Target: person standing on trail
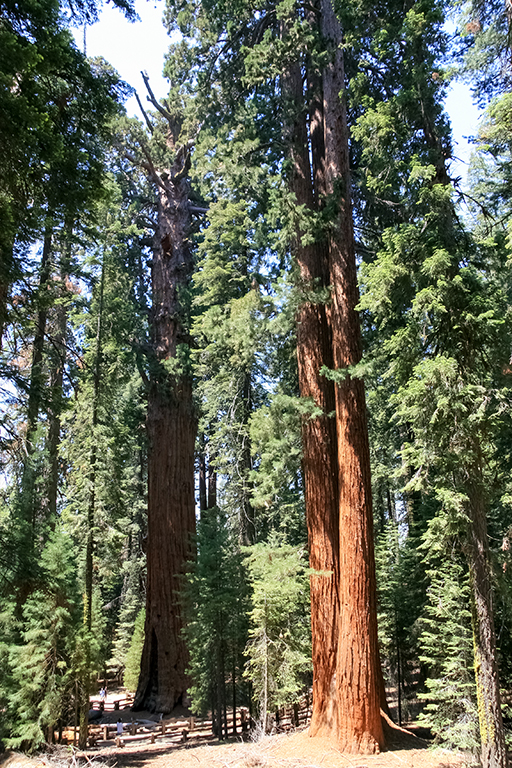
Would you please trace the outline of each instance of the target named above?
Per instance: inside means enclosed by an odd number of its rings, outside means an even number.
[[[122,735],[123,731],[123,723],[120,718],[119,720],[118,718],[117,725],[117,734],[118,736]]]

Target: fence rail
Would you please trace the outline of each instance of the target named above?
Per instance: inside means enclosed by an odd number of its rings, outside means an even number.
[[[213,728],[212,718],[191,717],[152,723],[138,723],[134,717],[131,723],[123,723],[123,733],[117,733],[117,723],[101,724],[90,723],[88,742],[91,747],[114,741],[120,747],[139,741],[149,741],[151,744],[163,739],[167,743],[182,744],[193,738],[197,740],[211,739]],[[307,724],[310,718],[310,697],[307,696],[300,702],[291,707],[281,709],[274,714],[269,725],[274,732],[284,732]],[[235,719],[231,710],[226,713],[228,735],[244,736],[255,726],[247,708],[238,708]],[[129,698],[119,700],[119,702],[128,702]],[[119,708],[119,704],[114,710]]]
[[[90,708],[95,711],[115,711],[129,707],[133,704],[134,699],[133,695],[129,695],[124,697],[110,701],[92,701]]]

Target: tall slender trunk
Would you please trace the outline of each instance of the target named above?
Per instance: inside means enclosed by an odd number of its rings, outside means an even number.
[[[370,461],[364,387],[362,379],[349,376],[336,387],[336,419],[338,452],[339,532],[339,602],[340,610],[337,667],[338,736],[342,750],[357,752],[377,752],[385,744],[380,712],[382,681],[377,634],[376,584],[374,553]],[[361,360],[361,336],[357,307],[358,294],[351,197],[348,129],[344,94],[345,84],[341,29],[333,9],[332,0],[321,0],[321,31],[329,51],[329,60],[322,74],[325,154],[324,172],[326,193],[337,201],[338,214],[332,222],[329,243],[330,282],[332,287],[332,304],[329,318],[331,323],[334,367],[339,370],[355,364]]]
[[[207,498],[207,477],[206,454],[206,447],[204,433],[199,440],[200,441],[198,461],[199,465],[198,478],[199,504],[199,510],[201,517],[206,510],[208,501]]]
[[[250,371],[246,371],[243,376],[242,397],[242,421],[243,429],[241,453],[242,487],[241,512],[241,540],[245,546],[250,546],[256,542],[256,525],[255,510],[251,499],[252,483],[250,479],[250,473],[252,469],[252,459],[251,444],[249,434],[249,422],[252,411],[252,383]]]
[[[14,255],[14,239],[5,231],[0,246],[0,351],[2,348],[2,343],[4,334],[8,321],[8,314],[7,305],[10,286],[13,279]]]
[[[151,361],[147,418],[148,452],[148,512],[147,579],[145,635],[139,682],[133,708],[169,712],[183,700],[189,681],[185,671],[188,663],[188,655],[182,634],[183,621],[180,597],[181,583],[186,564],[192,554],[192,537],[195,531],[194,468],[194,446],[197,426],[192,397],[192,384],[187,357],[187,310],[183,303],[193,266],[189,237],[191,217],[186,162],[178,150],[173,168],[157,176],[155,170],[151,176],[158,191],[158,227],[155,235],[152,271],[153,306],[150,316],[154,357]]]
[[[217,474],[214,463],[214,458],[212,454],[208,454],[208,489],[207,508],[210,509],[217,506]]]
[[[310,735],[323,735],[337,730],[336,665],[338,610],[337,582],[338,526],[337,508],[338,476],[335,422],[331,415],[335,408],[334,384],[320,373],[322,366],[333,367],[331,334],[327,319],[325,301],[317,294],[328,286],[327,252],[325,242],[302,245],[303,232],[299,230],[293,246],[300,273],[301,288],[306,298],[297,315],[297,349],[300,395],[311,399],[322,413],[314,418],[304,417],[302,425],[303,465],[309,548],[311,607],[313,675],[313,707]],[[311,211],[316,208],[312,184],[301,68],[298,63],[291,67],[283,83],[284,93],[289,99],[290,124],[285,128],[289,139],[292,168],[290,186],[298,204]],[[319,146],[315,134],[314,158],[318,158]]]
[[[37,429],[43,396],[44,386],[44,344],[46,332],[48,309],[48,296],[49,280],[51,271],[52,235],[52,225],[47,224],[43,245],[37,301],[36,325],[33,343],[29,391],[28,395],[26,437],[25,441],[26,451],[26,457],[23,469],[21,497],[22,503],[22,513],[24,520],[30,524],[33,536],[35,531],[36,519],[36,505],[34,497],[36,474],[33,463],[34,447],[34,437]]]
[[[47,444],[49,463],[48,498],[48,513],[51,526],[54,527],[57,517],[57,502],[59,475],[58,453],[61,434],[61,417],[63,402],[63,391],[64,371],[66,360],[66,348],[65,344],[67,331],[68,315],[67,305],[63,302],[56,307],[56,328],[53,338],[52,363],[50,373],[50,388],[51,396],[48,417],[49,422]],[[69,238],[71,233],[68,229],[68,241],[64,247],[66,252],[61,259],[60,275],[61,299],[65,296],[66,289],[65,285],[68,274],[70,255],[70,247]]]
[[[97,454],[96,433],[99,420],[99,407],[101,383],[103,338],[103,317],[105,273],[105,257],[102,264],[97,324],[95,360],[93,384],[93,403],[91,425],[91,445],[89,459],[89,495],[86,524],[85,583],[83,618],[84,646],[84,658],[83,677],[81,683],[80,721],[79,746],[83,750],[87,744],[90,690],[92,611],[94,540],[94,534],[96,499]]]
[[[469,484],[469,519],[468,542],[466,547],[471,595],[473,637],[474,643],[474,664],[481,745],[481,763],[484,768],[507,768],[508,762],[504,734],[496,653],[496,641],[492,605],[491,575],[483,479],[481,466],[473,467]]]

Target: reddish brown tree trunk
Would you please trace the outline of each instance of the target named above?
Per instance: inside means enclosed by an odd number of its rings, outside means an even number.
[[[337,669],[338,736],[342,750],[354,752],[375,752],[385,745],[380,713],[381,685],[382,676],[378,646],[370,459],[363,380],[349,376],[336,387],[336,420],[339,476],[339,625]],[[339,213],[333,222],[329,242],[330,281],[332,288],[332,303],[329,314],[332,330],[334,367],[339,370],[358,363],[361,358],[361,336],[357,311],[358,293],[351,199],[348,130],[343,94],[345,85],[341,31],[330,0],[321,0],[321,30],[331,57],[323,73],[323,99],[325,162],[324,166],[326,194],[337,199]]]
[[[151,364],[147,421],[148,447],[148,506],[147,585],[145,639],[141,662],[141,670],[134,708],[168,713],[183,700],[189,681],[185,671],[188,663],[188,656],[182,635],[183,620],[179,598],[185,566],[192,553],[192,537],[195,530],[194,475],[194,448],[196,425],[192,396],[192,386],[187,357],[187,310],[182,301],[192,273],[192,256],[189,243],[190,221],[189,185],[187,179],[188,154],[182,149],[177,151],[173,167],[160,175],[152,169],[151,177],[158,189],[158,227],[155,237],[152,273],[153,308],[151,313],[153,357]]]
[[[302,397],[311,399],[322,414],[312,417],[304,417],[302,426],[303,464],[309,547],[312,639],[313,679],[313,708],[310,735],[328,734],[337,729],[336,670],[337,630],[337,569],[338,543],[336,426],[332,414],[335,408],[334,386],[330,380],[320,375],[321,366],[333,367],[331,337],[326,315],[326,307],[321,293],[328,285],[327,251],[324,242],[302,245],[303,232],[299,229],[294,246],[295,257],[300,271],[300,288],[308,298],[300,308],[297,319],[297,343],[300,392]],[[292,67],[283,82],[283,89],[290,102],[290,122],[287,130],[293,167],[289,184],[298,204],[311,211],[315,208],[310,165],[301,68],[298,64]]]
[[[345,87],[340,29],[330,0],[320,0],[321,32],[331,57],[320,77],[309,75],[310,101],[309,145],[303,103],[302,75],[300,65],[290,69],[283,81],[284,94],[295,108],[285,131],[289,134],[293,169],[291,184],[298,204],[310,210],[319,209],[329,197],[339,211],[332,221],[324,242],[303,246],[300,226],[294,247],[303,289],[307,292],[298,319],[299,382],[302,396],[309,397],[323,410],[321,416],[303,422],[304,471],[311,568],[319,572],[311,577],[311,599],[314,679],[311,735],[331,735],[337,737],[343,750],[358,752],[375,752],[385,744],[380,714],[383,684],[377,641],[377,616],[369,446],[363,382],[349,377],[336,387],[320,374],[321,367],[342,369],[361,361],[361,339],[357,306],[358,296],[350,187],[348,132],[345,105],[340,95]],[[327,304],[311,292],[331,285],[331,301]],[[335,410],[335,419],[328,417]]]

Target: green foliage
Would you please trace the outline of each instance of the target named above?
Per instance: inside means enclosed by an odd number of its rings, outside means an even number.
[[[418,546],[417,526],[409,526],[404,518],[398,523],[391,519],[385,523],[384,528],[376,541],[376,555],[379,641],[387,684],[396,688],[399,700],[399,715],[402,722],[414,718],[416,714],[412,707],[412,701],[416,699],[416,679],[418,672],[418,620],[422,612],[426,599],[426,580]]]
[[[133,633],[130,641],[129,646],[124,658],[124,684],[127,689],[131,691],[136,691],[140,672],[140,665],[144,640],[145,609],[143,607],[137,614],[133,627]]]
[[[247,549],[246,564],[251,592],[251,601],[249,639],[246,649],[247,663],[245,674],[252,684],[253,696],[258,708],[262,730],[266,732],[268,725],[268,715],[279,708],[294,703],[309,684],[311,672],[311,645],[309,611],[309,578],[303,550],[283,543],[277,535],[270,538],[268,543],[261,543]]]
[[[251,476],[253,484],[253,503],[257,511],[260,529],[266,538],[272,531],[282,533],[286,542],[298,546],[306,540],[304,500],[303,502],[300,466],[302,454],[300,437],[301,417],[301,403],[298,398],[279,393],[274,395],[268,405],[263,406],[253,413],[250,422],[250,436],[253,453],[257,462],[257,468],[252,471]]]
[[[241,676],[243,661],[242,656],[247,636],[248,588],[242,565],[242,556],[237,539],[230,528],[227,516],[214,506],[203,513],[197,527],[197,558],[191,563],[184,594],[187,621],[185,631],[190,654],[189,673],[194,681],[190,690],[193,710],[199,713],[207,712],[211,708],[216,718],[218,735],[222,738],[223,713],[228,702],[235,701],[246,703],[247,698]],[[231,695],[229,699],[226,682],[230,678]]]
[[[429,568],[430,584],[428,590],[428,601],[424,616],[420,623],[420,659],[427,666],[426,692],[419,695],[427,704],[421,718],[432,730],[438,740],[448,747],[475,751],[479,745],[478,719],[473,661],[473,638],[471,624],[470,598],[467,575],[456,552],[447,549],[444,560],[439,562],[436,569]]]
[[[9,662],[12,678],[12,688],[9,697],[9,710],[13,724],[11,735],[6,741],[7,746],[32,752],[47,741],[69,706],[70,693],[74,682],[73,670],[75,637],[77,630],[77,592],[76,573],[73,563],[74,553],[68,536],[57,530],[49,540],[41,555],[42,586],[28,597],[23,607],[21,643],[10,645]]]

